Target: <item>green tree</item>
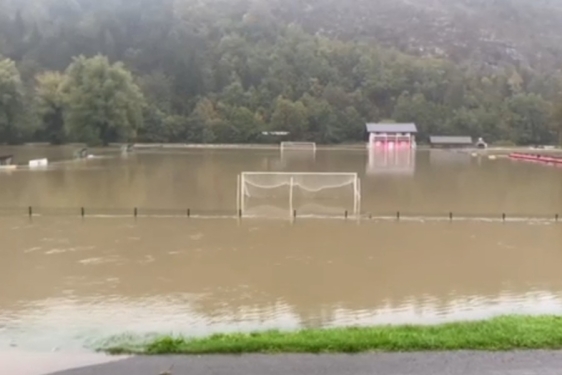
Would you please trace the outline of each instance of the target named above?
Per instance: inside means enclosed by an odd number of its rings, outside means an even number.
[[[138,140],[142,142],[147,142],[162,143],[170,141],[169,135],[165,127],[164,122],[167,116],[167,115],[153,104],[149,104],[144,108],[143,112],[144,126],[138,131]]]
[[[338,128],[340,141],[360,141],[364,139],[365,135],[365,120],[354,107],[349,106],[345,110],[340,112],[338,118],[338,124],[342,125]]]
[[[172,103],[173,99],[172,84],[170,78],[162,72],[153,72],[150,74],[144,75],[138,79],[139,85],[141,88],[144,96],[149,103],[156,106],[157,108],[166,113],[172,113]]]
[[[325,99],[321,99],[305,94],[301,100],[306,109],[307,132],[298,140],[306,140],[317,141],[323,143],[330,143],[339,141],[338,135],[334,134],[334,130],[338,127],[337,120],[337,115],[335,110]]]
[[[523,144],[543,144],[555,139],[555,132],[551,122],[551,105],[540,96],[535,94],[519,94],[507,100],[508,106],[512,113],[510,123],[512,130],[516,136],[516,142]]]
[[[13,60],[4,59],[0,61],[0,142],[15,143],[21,141],[22,135],[22,131],[20,122],[22,118],[24,103],[23,87],[20,75]]]
[[[449,133],[443,123],[444,120],[442,114],[440,113],[438,105],[427,100],[423,94],[416,94],[412,96],[409,93],[405,92],[398,98],[392,118],[399,122],[414,122],[419,126],[420,134],[420,138],[424,139],[431,134],[444,134]]]
[[[562,145],[562,101],[559,100],[559,103],[555,108],[553,112],[553,121],[556,127],[556,129],[558,137],[558,143],[561,147]]]
[[[144,124],[140,129],[141,107],[130,103],[142,103],[126,75],[105,60],[78,58],[64,84],[64,119],[68,137],[99,144],[133,137],[137,127],[139,140],[163,142],[256,142],[256,135],[267,129],[279,128],[291,131],[293,139],[321,142],[343,142],[361,140],[365,121],[379,121],[383,118],[417,122],[423,138],[430,133],[469,134],[521,143],[554,142],[556,138],[549,107],[556,107],[562,84],[559,62],[562,49],[555,36],[562,30],[562,15],[552,3],[513,0],[508,8],[501,0],[483,8],[480,1],[464,1],[472,18],[454,20],[463,37],[460,45],[455,35],[437,39],[426,20],[395,27],[404,18],[394,14],[407,14],[414,8],[403,4],[390,11],[391,0],[367,3],[344,12],[334,0],[316,0],[314,12],[306,12],[306,26],[299,28],[302,4],[294,0],[249,1],[245,0],[195,2],[191,0],[16,0],[0,0],[0,53],[14,61],[20,76],[18,88],[2,98],[1,117],[2,141],[17,142],[29,139],[61,142],[60,106],[47,99],[58,95],[51,85],[34,79],[43,72],[64,71],[76,56],[107,55],[110,61],[124,61],[147,100],[141,111]],[[475,23],[503,37],[513,48],[497,45],[479,46],[482,42],[473,32]],[[546,22],[550,25],[544,38],[534,38]],[[460,0],[453,0],[443,5],[446,13],[454,8]],[[388,20],[373,27],[372,14]],[[512,26],[514,21],[529,26],[524,30]],[[30,133],[37,124],[41,130]],[[375,35],[380,44],[371,42]]]
[[[219,113],[216,109],[214,103],[208,98],[204,98],[198,101],[190,117],[194,129],[199,129],[199,133],[198,137],[200,142],[207,143],[215,141],[217,129],[223,122]]]
[[[275,108],[270,120],[270,125],[273,130],[278,131],[289,131],[291,139],[299,139],[307,131],[308,125],[306,108],[301,101],[295,102],[281,98],[277,99]]]
[[[233,127],[237,129],[238,133],[238,138],[235,142],[247,142],[254,143],[259,142],[261,135],[261,129],[263,129],[263,124],[260,120],[259,116],[257,116],[245,107],[233,107],[228,118]]]
[[[64,112],[65,98],[62,90],[62,86],[64,81],[64,76],[57,72],[45,72],[37,76],[36,94],[38,102],[38,112],[41,122],[41,130],[47,140],[53,144],[60,144],[64,142],[66,138],[66,134],[64,124]]]
[[[89,144],[106,144],[118,141],[128,141],[134,139],[143,122],[142,111],[144,99],[139,87],[134,83],[131,73],[120,63],[111,64],[106,57],[98,55],[90,59],[83,56],[77,57],[67,70],[63,89],[66,95],[67,108],[65,122],[70,134],[75,140],[87,142]]]

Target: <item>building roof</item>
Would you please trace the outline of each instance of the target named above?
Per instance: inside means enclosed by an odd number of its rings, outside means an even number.
[[[439,144],[462,145],[466,145],[473,144],[473,142],[472,137],[468,136],[430,136],[430,143],[433,144]]]
[[[417,126],[413,123],[367,123],[366,128],[369,133],[377,132],[378,133],[417,133]]]

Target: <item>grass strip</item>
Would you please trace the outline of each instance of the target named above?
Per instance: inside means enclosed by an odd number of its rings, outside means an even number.
[[[355,353],[373,351],[389,352],[474,350],[499,351],[529,349],[562,349],[562,316],[504,316],[488,320],[450,323],[430,326],[424,325],[381,326],[320,329],[307,329],[296,331],[268,331],[251,333],[217,334],[202,338],[193,338],[177,336],[166,336],[156,337],[141,344],[119,343],[119,339],[113,339],[111,345],[99,349],[112,354],[143,354],[147,355],[168,354],[231,354],[254,353]]]

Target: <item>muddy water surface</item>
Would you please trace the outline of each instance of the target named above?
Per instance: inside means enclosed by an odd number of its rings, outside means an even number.
[[[552,167],[499,160],[478,159],[468,155],[448,152],[382,153],[368,155],[366,151],[319,151],[315,154],[280,154],[274,151],[199,150],[179,152],[150,151],[122,157],[118,151],[104,158],[53,165],[45,170],[17,170],[0,174],[0,353],[14,365],[31,352],[46,363],[46,356],[76,360],[83,348],[111,335],[125,333],[179,332],[194,335],[227,331],[387,323],[429,323],[460,319],[475,319],[506,313],[562,313],[562,276],[559,270],[562,259],[562,227],[553,218],[562,208],[562,170]],[[318,171],[357,172],[361,178],[363,216],[391,216],[400,210],[402,219],[349,220],[236,220],[236,177],[240,171]],[[133,218],[133,207],[146,214]],[[34,217],[27,217],[28,206],[33,206]],[[508,213],[508,222],[502,222],[501,213]],[[80,218],[80,208],[85,207],[86,217]],[[448,212],[454,212],[454,222],[449,221]],[[188,208],[194,213],[190,219],[185,213]],[[15,350],[24,355],[6,355]]]

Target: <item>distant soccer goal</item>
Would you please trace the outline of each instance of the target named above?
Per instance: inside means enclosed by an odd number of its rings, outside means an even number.
[[[316,150],[316,143],[312,142],[281,142],[280,144],[280,148],[281,152],[288,151],[311,151],[315,152]]]
[[[359,217],[360,211],[361,193],[360,182],[357,173],[326,173],[304,172],[242,172],[238,178],[238,194],[237,203],[242,217],[256,217],[291,218],[296,213],[298,217],[343,217],[346,213],[350,216]]]

